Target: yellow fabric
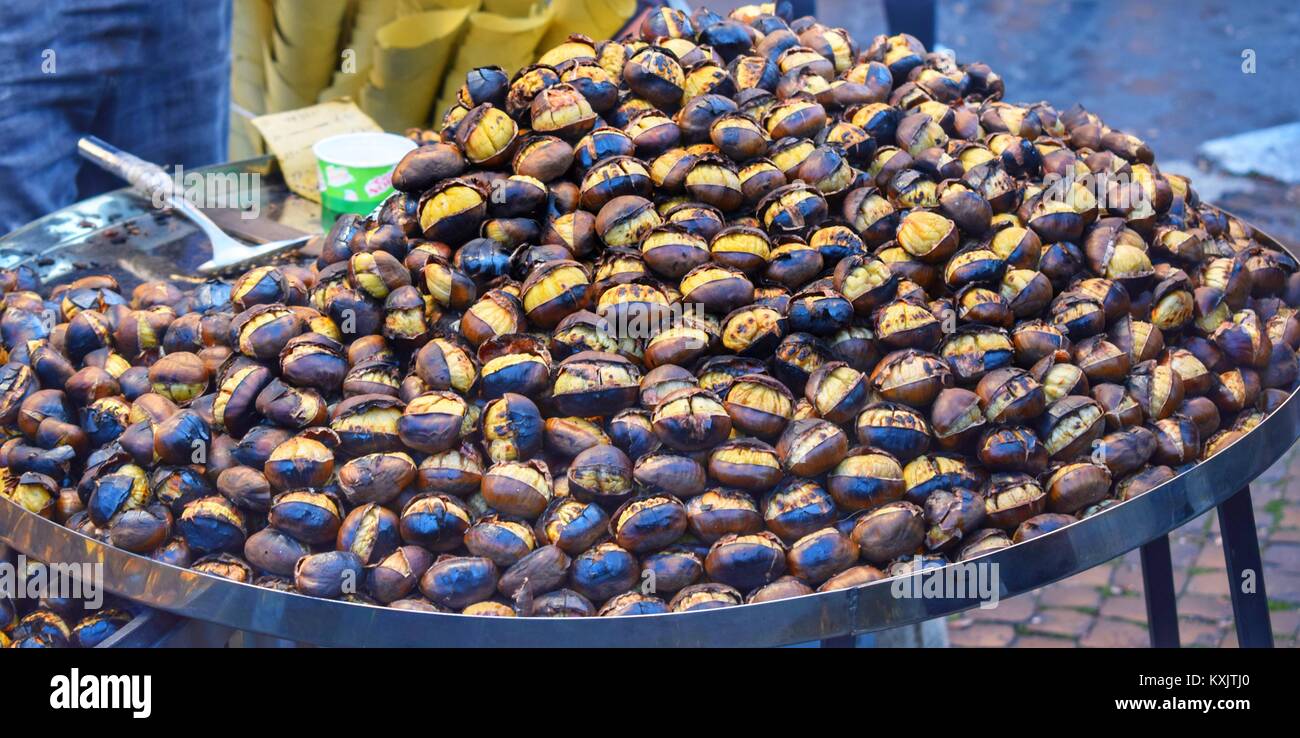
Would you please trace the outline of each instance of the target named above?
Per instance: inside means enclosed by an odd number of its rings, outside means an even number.
[[[228,142],[229,156],[234,161],[261,155],[264,150],[261,138],[245,115],[260,115],[266,111],[266,89],[267,85],[263,55],[263,45],[272,32],[274,17],[270,0],[235,0],[232,29],[231,94],[230,132]]]
[[[596,40],[607,39],[614,35],[635,12],[637,5],[636,0],[555,0],[556,14],[551,27],[539,45],[542,50],[551,48],[563,42],[570,34],[577,33],[585,34]]]
[[[486,12],[507,17],[527,17],[541,10],[542,3],[538,0],[484,0],[482,9]]]
[[[400,0],[365,0],[356,4],[350,20],[350,28],[343,42],[343,49],[340,55],[340,63],[336,65],[330,85],[319,93],[318,100],[324,101],[346,97],[358,97],[373,65],[377,45],[376,38],[379,30],[397,18]]]
[[[313,102],[321,90],[329,84],[333,71],[338,65],[338,42],[342,32],[342,23],[349,6],[348,0],[315,0],[310,4],[286,0],[275,0],[273,7],[275,21],[270,40],[271,57],[267,65],[274,68],[280,80],[290,87],[298,98]]]
[[[636,10],[636,0],[234,0],[231,82],[234,113],[230,143],[242,154],[253,154],[262,148],[259,134],[250,126],[235,123],[247,114],[257,115],[296,109],[318,102],[350,98],[389,131],[440,123],[441,114],[452,104],[466,74],[475,67],[497,65],[511,74],[534,61],[539,53],[564,41],[572,33],[582,33],[598,40],[612,36]]]
[[[432,10],[445,10],[469,8],[471,10],[477,10],[481,5],[481,0],[399,0],[398,15],[402,16],[420,13]]]

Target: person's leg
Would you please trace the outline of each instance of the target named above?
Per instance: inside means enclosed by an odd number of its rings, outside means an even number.
[[[96,135],[142,158],[169,168],[179,164],[190,169],[226,160],[229,118],[231,0],[207,0],[193,3],[169,2],[151,3],[142,17],[140,53],[133,67],[115,81],[108,103],[96,123]],[[122,184],[101,172],[85,171],[79,181],[82,197]]]
[[[88,129],[97,113],[107,83],[103,67],[112,68],[120,53],[120,44],[110,48],[97,47],[92,43],[109,18],[105,13],[80,13],[88,3],[77,0],[49,0],[29,8],[18,8],[9,2],[0,7],[0,143],[0,228],[0,233],[7,233],[28,222],[74,202],[77,197],[75,181],[80,164],[75,152],[76,138]]]
[[[928,51],[933,51],[936,39],[936,0],[884,0],[885,11],[890,33],[894,35],[905,33],[916,37]]]

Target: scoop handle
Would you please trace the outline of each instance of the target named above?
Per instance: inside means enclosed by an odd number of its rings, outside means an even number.
[[[147,197],[157,207],[163,207],[170,204],[173,199],[174,187],[171,177],[159,166],[124,151],[94,136],[86,136],[79,139],[77,145],[78,153],[84,158],[105,170],[127,181],[138,191]]]

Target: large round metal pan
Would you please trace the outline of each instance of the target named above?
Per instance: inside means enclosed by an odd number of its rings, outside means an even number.
[[[891,628],[939,617],[980,605],[979,593],[968,591],[964,597],[921,597],[929,577],[952,577],[970,562],[929,569],[903,588],[896,577],[853,588],[764,603],[686,613],[576,619],[514,618],[424,613],[314,598],[257,587],[163,564],[105,545],[0,499],[0,538],[28,555],[46,561],[102,563],[106,590],[144,604],[183,616],[289,640],[326,646],[406,647],[417,646],[635,646],[639,647],[774,646]],[[997,575],[997,596],[1003,599],[1041,587],[1113,559],[1192,520],[1232,496],[1281,457],[1300,436],[1300,405],[1295,392],[1254,430],[1220,452],[1147,493],[1051,533],[988,554],[974,560]],[[1259,233],[1258,239],[1284,249],[1270,237]],[[0,259],[3,255],[10,238],[0,239]],[[58,250],[47,244],[46,255]]]

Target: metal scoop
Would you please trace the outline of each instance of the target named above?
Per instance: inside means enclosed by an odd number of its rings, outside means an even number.
[[[78,141],[78,153],[87,160],[129,182],[135,190],[155,204],[160,200],[193,222],[211,240],[212,258],[200,265],[197,270],[204,274],[213,274],[244,269],[273,256],[300,247],[310,239],[310,235],[252,245],[244,244],[226,233],[196,206],[176,191],[173,180],[161,167],[121,150],[95,136],[85,136]]]

